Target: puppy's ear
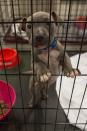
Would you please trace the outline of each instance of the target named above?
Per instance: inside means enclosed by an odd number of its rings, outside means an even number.
[[[54,21],[57,26],[59,24],[57,23],[58,21],[61,25],[63,21],[55,12],[52,12],[52,16]]]
[[[26,26],[27,18],[23,18],[22,20],[21,29],[24,31],[26,31]]]
[[[55,22],[57,22],[57,18],[58,20],[57,15],[55,12],[54,12],[52,12],[52,16]]]

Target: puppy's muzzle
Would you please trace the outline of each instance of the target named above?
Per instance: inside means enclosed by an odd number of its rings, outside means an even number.
[[[45,48],[48,44],[47,45],[48,41],[48,37],[44,35],[38,34],[34,36],[33,39],[34,46],[38,48]]]
[[[45,27],[41,26],[43,27],[38,27],[36,28],[35,26],[33,33],[34,31],[33,36],[33,42],[34,46],[40,48],[44,48],[48,46],[49,34],[49,32]]]
[[[43,35],[37,35],[35,39],[36,39],[36,42],[41,42],[42,43],[44,39],[45,39]]]

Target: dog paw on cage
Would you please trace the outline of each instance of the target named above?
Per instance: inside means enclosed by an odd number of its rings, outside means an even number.
[[[51,77],[51,73],[49,72],[45,73],[44,74],[40,76],[40,82],[47,82]]]
[[[74,69],[74,68],[70,71],[66,71],[65,69],[64,74],[65,75],[68,77],[74,78],[76,76],[80,76],[81,74],[81,73],[79,69]]]

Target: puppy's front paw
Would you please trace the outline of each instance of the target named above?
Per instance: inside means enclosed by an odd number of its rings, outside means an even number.
[[[77,76],[81,75],[80,71],[77,69],[72,69],[71,71],[67,73],[67,77],[72,77],[73,79],[76,75]]]
[[[47,82],[51,77],[51,73],[49,72],[45,73],[44,74],[40,76],[40,82]]]

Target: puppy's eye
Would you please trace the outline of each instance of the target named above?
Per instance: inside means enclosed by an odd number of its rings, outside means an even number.
[[[31,29],[32,25],[30,24],[28,24],[27,27],[29,29]]]

